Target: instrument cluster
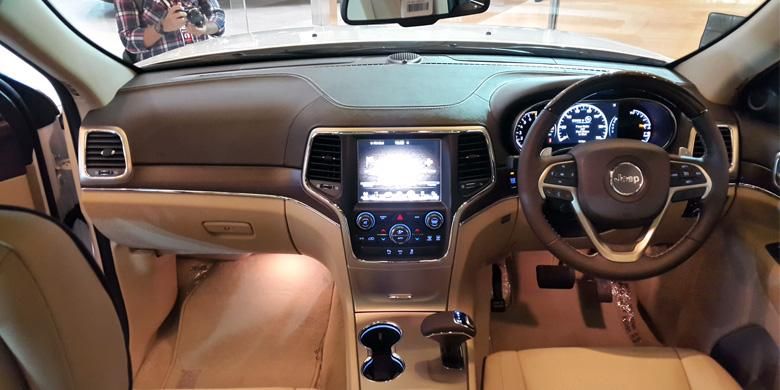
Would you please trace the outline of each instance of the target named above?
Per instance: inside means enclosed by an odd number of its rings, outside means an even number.
[[[557,149],[571,148],[579,144],[594,141],[617,138],[634,139],[653,144],[666,148],[672,141],[676,132],[677,123],[674,115],[668,107],[653,100],[637,98],[611,100],[584,100],[568,108],[549,131],[545,145]],[[512,133],[512,142],[517,151],[521,150],[526,136],[537,116],[538,112],[542,110],[546,102],[541,102],[527,109],[517,116],[513,124]]]

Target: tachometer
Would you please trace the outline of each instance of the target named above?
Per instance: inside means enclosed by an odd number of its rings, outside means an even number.
[[[624,124],[626,129],[630,129],[631,133],[637,135],[637,138],[644,142],[649,142],[652,135],[652,124],[647,114],[637,109],[630,110],[626,119],[629,123]]]
[[[570,107],[561,117],[556,127],[554,141],[559,144],[573,144],[584,143],[593,140],[602,140],[608,138],[609,133],[607,118],[601,109],[592,104],[582,103]]]

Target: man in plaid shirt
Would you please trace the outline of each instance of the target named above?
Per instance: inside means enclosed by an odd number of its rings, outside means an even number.
[[[216,0],[115,0],[116,17],[120,38],[126,50],[125,56],[134,61],[140,61],[173,49],[192,43],[209,39],[210,36],[219,36],[224,33],[225,21],[224,11],[220,8]],[[186,10],[194,7],[199,8],[207,20],[204,26],[200,27],[188,22]]]

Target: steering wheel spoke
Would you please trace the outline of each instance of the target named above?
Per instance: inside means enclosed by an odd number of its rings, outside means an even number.
[[[705,199],[711,191],[712,187],[712,181],[709,175],[698,159],[673,155],[672,154],[670,162],[670,201],[674,202]]]
[[[666,209],[652,220],[650,225],[645,228],[638,239],[630,250],[626,251],[615,250],[601,239],[598,232],[588,218],[583,213],[575,196],[573,205],[577,218],[594,248],[603,258],[612,262],[621,263],[635,262],[643,258],[645,251],[649,245],[655,232],[665,213]]]
[[[539,183],[539,192],[543,199],[551,198],[566,201],[573,201],[576,195],[577,179],[577,170],[576,163],[572,157],[567,155],[547,159],[546,167],[540,176]]]

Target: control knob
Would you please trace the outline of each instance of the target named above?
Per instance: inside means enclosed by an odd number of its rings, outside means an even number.
[[[427,213],[424,219],[424,222],[427,227],[433,230],[438,230],[443,225],[444,219],[443,215],[437,211],[432,211]]]
[[[390,228],[389,233],[390,239],[393,243],[398,244],[404,244],[411,240],[412,234],[410,229],[407,225],[403,224],[395,224]]]
[[[356,223],[357,227],[364,231],[372,229],[375,225],[375,217],[369,212],[362,212],[357,215],[356,219]]]

